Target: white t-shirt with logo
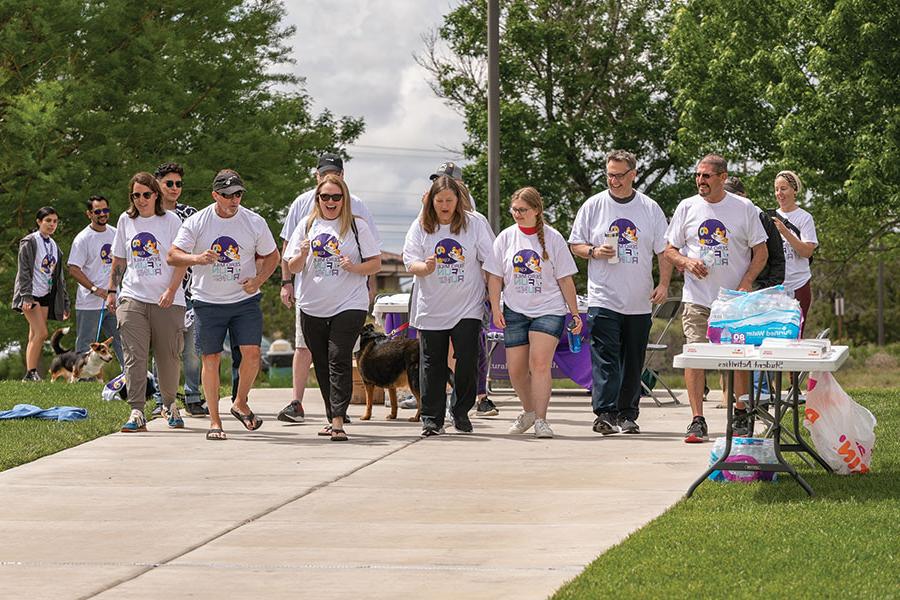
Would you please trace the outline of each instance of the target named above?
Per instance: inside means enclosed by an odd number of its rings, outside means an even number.
[[[289,207],[280,235],[283,240],[289,241],[300,220],[308,216],[313,208],[315,197],[315,189],[311,189],[298,196]],[[355,217],[359,217],[365,221],[380,250],[382,246],[382,242],[372,214],[363,202],[351,193],[351,210]],[[299,278],[295,278],[294,286],[295,298],[300,296]]]
[[[811,278],[811,272],[809,260],[796,253],[794,249],[786,239],[782,238],[785,258],[785,278],[784,285],[787,292],[791,293],[804,286]],[[789,213],[778,209],[777,213],[789,221],[801,231],[799,237],[801,241],[818,245],[817,233],[812,215],[803,209],[798,207]]]
[[[173,245],[188,253],[198,254],[212,248],[218,255],[217,261],[209,265],[194,265],[192,269],[191,294],[194,300],[209,303],[230,304],[243,301],[262,293],[247,294],[240,284],[257,275],[256,256],[266,256],[277,250],[277,246],[265,220],[252,210],[239,206],[235,215],[229,218],[222,218],[215,211],[216,204],[212,204],[189,217],[182,224]]]
[[[439,225],[434,233],[427,233],[418,218],[411,225],[406,236],[403,251],[403,259],[407,269],[414,263],[436,254],[436,270],[427,276],[415,276],[413,306],[410,324],[417,329],[430,330],[445,330],[453,328],[461,319],[468,318],[481,319],[484,311],[485,285],[483,268],[491,272],[500,272],[499,268],[493,264],[495,260],[493,248],[494,235],[485,221],[467,211],[467,227],[456,233],[451,232],[451,225]]]
[[[44,238],[39,232],[34,235],[37,245],[37,250],[34,264],[32,282],[32,297],[35,298],[46,296],[50,293],[52,288],[54,271],[59,260],[59,250],[55,241],[51,238]]]
[[[532,318],[548,315],[565,315],[569,312],[557,280],[577,273],[577,267],[567,244],[561,234],[550,226],[544,225],[544,240],[548,258],[544,260],[542,249],[537,234],[526,234],[515,224],[500,232],[493,244],[495,260],[493,264],[485,264],[484,269],[504,279],[503,300],[505,306],[516,312]]]
[[[118,298],[127,298],[156,305],[170,284],[174,270],[166,261],[166,255],[181,226],[181,221],[175,213],[167,211],[164,215],[132,218],[126,213],[120,215],[116,228],[112,251],[114,257],[125,259],[127,267],[118,294]],[[182,287],[178,284],[173,304],[185,307],[185,299]]]
[[[603,308],[627,315],[646,314],[651,312],[651,297],[654,286],[652,268],[654,255],[663,252],[666,246],[665,236],[667,223],[663,211],[655,201],[639,191],[635,191],[635,197],[626,203],[616,202],[606,190],[589,198],[578,210],[568,242],[572,244],[589,244],[593,246],[600,246],[606,243],[605,236],[608,232],[617,232],[618,263],[611,263],[606,259],[588,259],[588,306]]]
[[[710,274],[701,280],[686,272],[682,301],[709,307],[717,297],[720,288],[737,289],[751,262],[751,247],[766,242],[767,236],[758,215],[758,210],[750,200],[726,192],[725,196],[720,202],[710,203],[698,195],[682,200],[676,209],[666,234],[669,243],[690,258],[704,260]]]
[[[112,261],[112,247],[116,232],[115,228],[111,226],[106,226],[104,231],[98,232],[88,225],[73,240],[67,264],[78,267],[94,286],[105,289],[108,287]],[[79,284],[77,288],[76,301],[76,309],[87,310],[99,310],[103,307],[105,300],[94,294],[87,288]]]
[[[307,231],[308,217],[303,217],[294,229],[285,251],[284,259],[288,260],[300,254],[301,243],[305,240],[310,240],[310,248],[303,270],[298,275],[300,294],[297,298],[298,305],[303,312],[314,317],[330,317],[347,310],[368,310],[369,300],[366,275],[348,272],[339,265],[342,256],[348,257],[353,264],[361,264],[362,260],[381,255],[380,246],[365,220],[359,218],[355,219],[359,241],[358,246],[352,229],[348,229],[344,235],[340,234],[340,219],[327,220],[319,218],[314,220]]]

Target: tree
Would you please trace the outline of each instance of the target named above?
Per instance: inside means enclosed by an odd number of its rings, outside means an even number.
[[[900,168],[897,163],[900,115],[895,93],[900,85],[900,5],[889,0],[776,0],[768,2],[723,3],[712,0],[688,0],[677,3],[665,49],[671,66],[667,74],[670,85],[678,91],[674,99],[680,125],[674,150],[684,156],[717,149],[743,168],[751,195],[763,204],[773,204],[771,186],[775,173],[785,167],[799,172],[809,189],[807,200],[816,217],[821,247],[816,262],[816,283],[821,293],[845,288],[849,262],[861,262],[872,266],[878,259],[894,265],[900,255]],[[870,287],[868,301],[874,304]]]
[[[327,110],[314,117],[300,78],[278,72],[289,60],[285,41],[294,31],[280,25],[285,9],[277,0],[203,0],[188,3],[164,0],[151,4],[134,0],[116,2],[63,0],[0,0],[0,183],[5,191],[0,200],[11,216],[0,224],[0,278],[4,289],[12,289],[18,239],[32,227],[36,208],[53,203],[64,222],[56,237],[64,249],[85,224],[82,201],[97,192],[110,198],[114,216],[127,206],[126,186],[133,172],[153,170],[160,162],[175,161],[186,166],[184,201],[200,206],[208,205],[213,174],[226,166],[240,171],[248,188],[247,206],[262,213],[278,233],[277,217],[311,178],[316,156],[322,151],[338,149],[355,140],[364,129],[361,119],[335,117]],[[0,343],[21,337],[26,329],[23,319],[2,311]],[[277,303],[277,284],[266,290],[266,303]]]
[[[501,136],[501,197],[508,198],[516,188],[531,184],[541,192],[552,223],[567,233],[576,211],[587,197],[605,188],[605,153],[618,147],[635,152],[640,162],[636,186],[672,205],[682,193],[670,185],[681,163],[666,151],[675,134],[671,95],[664,79],[665,62],[661,49],[667,25],[667,3],[661,0],[509,0],[501,3],[500,78]],[[469,137],[463,150],[473,163],[465,168],[465,176],[476,198],[486,198],[487,148],[486,75],[486,1],[466,0],[446,16],[442,26],[425,39],[427,49],[416,59],[431,74],[433,90],[464,117]]]

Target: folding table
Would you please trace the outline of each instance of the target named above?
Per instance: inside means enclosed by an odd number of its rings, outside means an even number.
[[[726,421],[726,442],[724,451],[718,461],[707,469],[705,473],[692,484],[685,495],[690,498],[694,491],[712,472],[717,470],[740,471],[788,472],[810,496],[814,495],[812,488],[783,457],[782,452],[808,453],[826,471],[831,472],[830,467],[801,436],[799,418],[799,373],[812,371],[835,372],[841,367],[849,355],[849,348],[845,346],[832,346],[830,351],[820,358],[761,358],[757,355],[745,357],[721,357],[682,353],[675,356],[673,362],[674,368],[684,368],[718,370],[726,371],[728,390]],[[772,428],[774,451],[778,462],[774,464],[752,464],[728,461],[733,439],[734,396],[734,371],[769,371],[775,373],[774,406],[775,422]],[[782,401],[788,401],[793,409],[793,431],[795,443],[781,444]],[[781,400],[782,375],[785,371],[790,374],[791,390],[788,398]]]

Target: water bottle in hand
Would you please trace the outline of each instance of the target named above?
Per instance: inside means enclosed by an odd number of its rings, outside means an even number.
[[[579,353],[581,349],[582,341],[580,333],[577,335],[572,332],[576,326],[575,320],[571,320],[567,327],[568,344],[571,353]]]

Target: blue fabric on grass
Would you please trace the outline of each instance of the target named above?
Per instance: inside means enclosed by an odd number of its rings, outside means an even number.
[[[37,406],[29,404],[17,404],[10,410],[0,411],[0,420],[6,420],[30,418],[36,418],[55,421],[74,421],[86,419],[89,415],[85,408],[65,406],[59,406],[43,409]]]

